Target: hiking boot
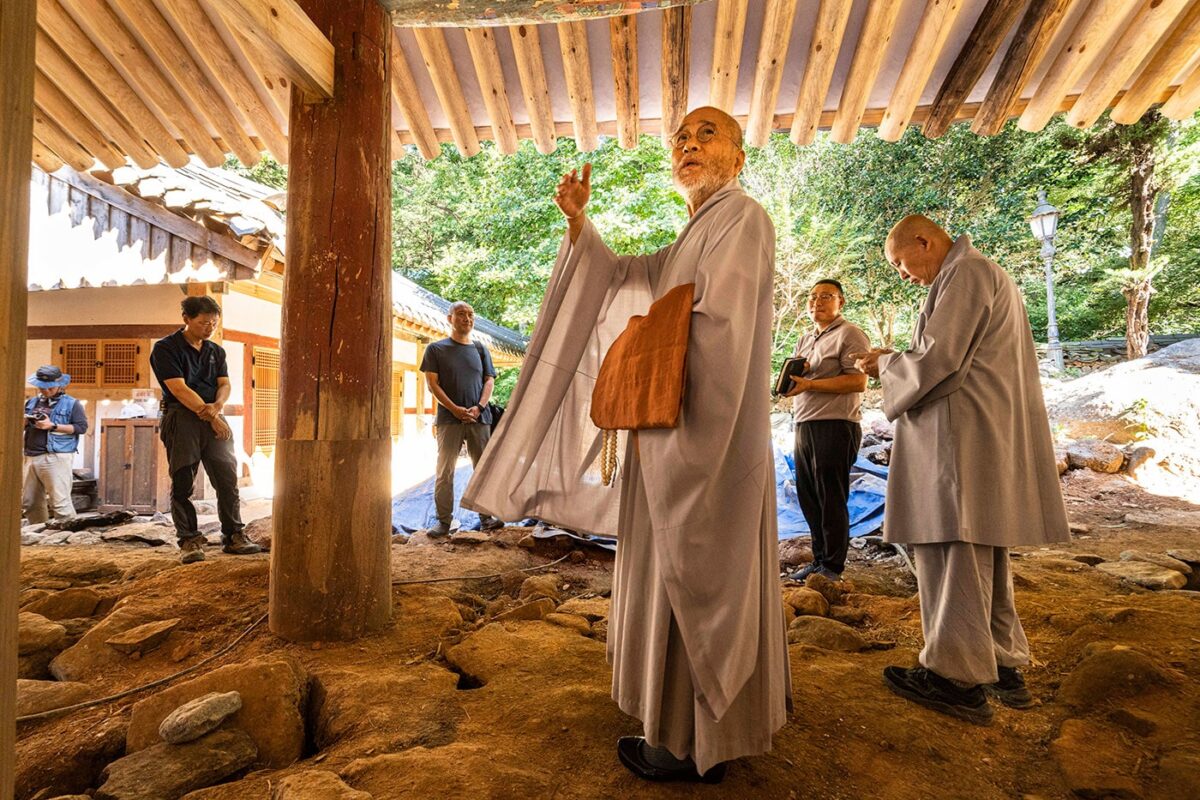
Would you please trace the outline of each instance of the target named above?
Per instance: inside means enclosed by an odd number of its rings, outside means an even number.
[[[895,694],[934,710],[975,724],[986,725],[990,723],[993,713],[982,688],[978,686],[962,688],[945,678],[923,667],[907,669],[897,666],[889,666],[884,669],[884,681]]]
[[[438,539],[447,537],[451,534],[450,525],[439,522],[437,524],[427,529],[426,534],[429,538]]]
[[[485,531],[491,531],[498,530],[504,527],[505,523],[497,517],[487,517],[482,521],[480,530]]]
[[[180,541],[180,562],[183,564],[189,564],[205,560],[205,554],[203,550],[203,546],[205,541],[203,536],[194,536]]]
[[[1025,680],[1017,668],[1000,666],[998,670],[998,682],[986,685],[982,688],[987,694],[995,698],[1005,706],[1016,709],[1028,709],[1034,705],[1034,700],[1026,685]]]
[[[822,567],[816,562],[811,562],[802,568],[788,576],[787,580],[799,582],[803,583],[808,576],[818,571]]]
[[[262,548],[258,545],[248,539],[242,531],[239,531],[228,537],[223,537],[223,545],[222,552],[233,555],[248,555],[262,552]]]

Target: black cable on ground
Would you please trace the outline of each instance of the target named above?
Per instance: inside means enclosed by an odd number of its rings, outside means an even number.
[[[195,671],[227,654],[243,640],[269,616],[265,612],[235,639],[216,653],[189,667],[158,680],[105,697],[15,718],[18,724],[33,721],[109,703],[140,692],[168,683]],[[490,579],[500,577],[507,573],[497,573],[488,575],[456,576],[430,579],[392,580],[392,585],[424,584],[455,581]],[[570,556],[570,552],[554,561],[543,565],[515,570],[522,572],[532,572],[549,568],[565,560]]]

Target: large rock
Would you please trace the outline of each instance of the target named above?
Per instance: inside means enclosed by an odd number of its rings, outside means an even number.
[[[158,605],[145,602],[132,602],[127,599],[118,604],[108,615],[74,644],[59,654],[50,664],[50,671],[58,680],[71,681],[86,681],[106,673],[114,666],[123,662],[126,656],[106,644],[109,639],[146,623],[160,621],[162,612]]]
[[[97,558],[88,558],[55,563],[48,571],[49,577],[65,580],[71,586],[84,586],[99,583],[107,583],[119,580],[123,573],[123,569],[112,560]]]
[[[102,775],[104,782],[95,794],[96,800],[176,800],[191,791],[213,785],[252,765],[258,756],[254,741],[246,732],[236,729],[221,729],[190,743],[178,745],[161,743],[126,756],[108,765]]]
[[[254,543],[259,545],[265,551],[270,551],[272,543],[273,525],[271,516],[265,516],[250,522],[246,525],[243,531],[244,535]]]
[[[1119,578],[1153,590],[1184,588],[1187,583],[1187,577],[1178,571],[1143,561],[1119,561],[1115,562],[1107,562],[1097,565],[1096,569]]]
[[[146,623],[118,634],[105,640],[106,644],[119,652],[128,655],[135,653],[144,653],[152,651],[162,644],[183,620],[176,618]]]
[[[1145,654],[1125,647],[1118,647],[1110,649],[1097,648],[1084,657],[1062,682],[1057,693],[1057,700],[1071,708],[1088,709],[1105,705],[1114,700],[1138,695],[1158,687],[1174,683],[1177,679]]]
[[[1120,560],[1125,561],[1139,561],[1154,564],[1161,567],[1177,571],[1186,576],[1192,574],[1193,570],[1186,562],[1176,559],[1168,555],[1159,554],[1135,550],[1127,550],[1120,553]]]
[[[523,581],[517,595],[519,599],[536,599],[542,597],[550,598],[556,602],[559,600],[559,579],[553,575],[536,575],[527,578]]]
[[[140,523],[134,522],[104,531],[101,535],[101,539],[106,542],[145,544],[154,547],[170,545],[176,541],[176,535],[174,529],[170,524],[158,523]]]
[[[1171,557],[1184,562],[1195,568],[1200,567],[1200,549],[1194,549],[1180,548],[1167,551],[1167,555]]]
[[[1166,527],[1191,529],[1195,530],[1200,529],[1200,511],[1184,511],[1163,509],[1154,511],[1132,511],[1125,514],[1124,521],[1128,523]]]
[[[182,705],[169,714],[159,725],[158,732],[163,740],[171,744],[180,744],[195,740],[218,728],[223,722],[242,708],[241,695],[235,691],[222,693],[213,692],[197,698]]]
[[[273,656],[219,668],[196,679],[167,688],[135,704],[132,709],[127,740],[127,751],[136,752],[159,742],[159,726],[168,715],[185,703],[212,692],[237,692],[242,698],[242,709],[230,718],[230,724],[246,731],[255,742],[262,766],[278,769],[291,764],[302,755],[305,739],[304,712],[308,697],[308,676],[301,664],[291,656]]]
[[[307,770],[291,774],[281,780],[275,785],[271,795],[271,800],[373,800],[373,796],[366,792],[353,789],[342,781],[335,773],[322,770]]]
[[[587,618],[589,622],[594,622],[600,619],[607,618],[609,614],[610,602],[607,598],[599,597],[591,598],[573,598],[561,604],[557,609],[558,613],[579,615]]]
[[[805,581],[806,587],[819,593],[826,599],[831,606],[840,602],[846,589],[843,581],[835,581],[819,574],[810,574]]]
[[[51,737],[32,735],[18,738],[14,797],[21,798],[81,794],[89,791],[98,784],[101,771],[110,763],[124,755],[126,722],[120,714],[86,723],[86,730],[69,727],[62,729],[73,733]],[[67,725],[66,721],[49,724]]]
[[[1134,765],[1131,750],[1123,746],[1113,730],[1094,722],[1078,719],[1068,719],[1063,722],[1058,737],[1050,745],[1050,751],[1070,791],[1079,797],[1118,800],[1136,800],[1143,796],[1139,781],[1131,777]]]
[[[794,610],[795,614],[801,616],[829,616],[830,604],[822,594],[814,589],[806,587],[786,589],[783,594],[783,602]]]
[[[88,617],[92,616],[102,599],[101,595],[93,589],[85,587],[75,587],[52,593],[23,607],[24,611],[36,613],[53,620]]]
[[[62,648],[67,638],[67,632],[65,627],[37,613],[23,611],[18,614],[18,655],[28,655],[48,651],[56,652]]]
[[[1073,442],[1067,446],[1067,455],[1069,467],[1079,469],[1088,469],[1103,473],[1115,473],[1121,470],[1125,458],[1124,453],[1114,445],[1098,439],[1086,439],[1079,441]]]
[[[555,611],[555,601],[547,597],[540,597],[535,600],[518,606],[498,614],[495,618],[498,621],[504,621],[539,620],[544,618]]]
[[[828,650],[847,652],[855,652],[867,649],[871,645],[858,632],[844,624],[828,618],[813,616],[799,616],[789,625],[788,640],[789,644],[805,644]]]
[[[40,713],[86,701],[92,697],[92,689],[85,684],[65,682],[17,679],[16,713],[18,717]]]

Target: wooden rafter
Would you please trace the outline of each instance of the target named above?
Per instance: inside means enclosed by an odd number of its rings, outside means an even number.
[[[259,161],[262,154],[246,132],[244,123],[235,114],[223,93],[216,88],[151,0],[109,0],[109,4],[150,56],[156,61],[161,73],[169,79],[175,92],[190,101],[190,108],[198,120],[207,120],[209,126],[218,133],[227,148],[245,165],[251,166]]]
[[[171,166],[178,167],[188,163],[188,154],[148,106],[95,46],[87,35],[69,16],[63,8],[51,0],[39,0],[38,62],[40,66],[101,130],[105,130],[138,165],[149,169],[160,157]]]
[[[833,140],[842,143],[849,143],[855,138],[894,29],[901,4],[890,0],[871,0],[856,47],[850,70],[845,82],[830,135]]]
[[[960,108],[980,78],[1015,22],[1025,4],[1024,0],[988,0],[965,43],[938,92],[929,118],[922,127],[923,134],[929,138],[936,138],[944,134],[956,117]]]
[[[230,101],[277,161],[282,164],[287,164],[287,139],[280,124],[248,76],[242,64],[230,49],[213,23],[196,0],[155,0],[157,7],[196,60],[202,65],[209,80],[222,87]]]
[[[124,26],[113,10],[107,4],[80,0],[61,0],[62,4],[112,65],[122,74],[128,84],[162,116],[171,120],[190,149],[208,166],[219,166],[225,162],[225,156],[201,121],[197,118],[169,81],[163,76],[137,40]]]
[[[439,28],[417,28],[412,31],[417,41],[424,63],[429,74],[455,140],[455,144],[463,155],[469,157],[479,153],[480,146],[443,30]]]
[[[75,105],[46,75],[39,70],[34,75],[34,95],[37,106],[47,115],[106,166],[113,169],[125,165],[126,161],[125,157],[105,136]]]
[[[1161,110],[1164,115],[1171,119],[1180,120],[1191,117],[1200,107],[1200,65],[1197,65],[1163,104]]]
[[[796,6],[796,0],[774,0],[764,5],[764,15],[757,57],[746,135],[746,143],[759,148],[765,144],[773,127],[774,113],[788,48]]]
[[[423,157],[428,160],[435,158],[440,154],[440,148],[426,109],[416,89],[414,78],[395,28],[392,29],[391,89],[394,100],[399,107],[407,125],[409,135]]]
[[[1130,10],[1136,6],[1128,0],[1091,0],[1038,85],[1018,121],[1018,127],[1031,133],[1042,130],[1059,108],[1063,100],[1095,61],[1104,57],[1106,44],[1122,26]]]
[[[1112,110],[1111,117],[1118,124],[1131,124],[1136,122],[1143,116],[1153,103],[1200,51],[1200,2],[1193,2],[1178,20],[1121,100]]]
[[[536,147],[543,154],[552,153],[556,148],[555,127],[542,52],[538,25],[518,25],[509,28],[515,60]]]
[[[226,19],[230,26],[241,30],[248,39],[268,54],[286,73],[297,87],[314,97],[331,98],[334,90],[333,45],[294,0],[207,0]]]
[[[972,131],[980,135],[990,136],[999,133],[1010,116],[1010,111],[1028,81],[1045,56],[1072,0],[1031,0],[997,72],[992,81],[980,111],[972,121]]]
[[[286,136],[289,126],[290,104],[290,81],[274,63],[236,28],[231,27],[213,4],[213,0],[196,0],[210,23],[253,87],[259,98]]]
[[[879,130],[879,137],[886,141],[898,141],[906,129],[962,7],[962,0],[927,0],[923,15],[896,84]]]
[[[661,65],[661,90],[663,127],[662,136],[665,145],[688,111],[688,79],[692,6],[677,6],[662,10],[661,30],[662,34]]]
[[[32,151],[32,161],[45,172],[49,173],[53,173],[60,169],[64,166],[64,162],[57,156],[43,143],[34,136]]]
[[[792,122],[790,137],[796,145],[809,145],[814,140],[830,85],[846,27],[854,0],[822,0],[814,28]]]
[[[95,157],[39,108],[35,106],[33,113],[33,132],[35,137],[46,145],[56,156],[77,171],[84,171],[92,168],[95,162]]]
[[[1091,127],[1130,79],[1144,59],[1162,37],[1170,24],[1192,0],[1145,0],[1129,24],[1128,30],[1137,34],[1118,37],[1074,105],[1066,116],[1067,123],[1080,128]]]
[[[748,0],[718,0],[717,5],[708,104],[730,113],[733,109],[740,66],[748,4]]]
[[[494,140],[501,153],[508,154],[515,153],[519,146],[506,89],[503,70],[495,38],[496,29],[487,27],[463,28],[483,100],[491,122]]]
[[[639,96],[637,54],[637,16],[632,14],[609,18],[610,42],[614,84],[614,97],[617,135],[622,148],[631,149],[637,146],[639,131]]]
[[[585,23],[579,21],[557,23],[557,29],[567,91],[572,111],[575,139],[579,150],[585,152],[594,151],[598,146],[598,139],[589,48]]]

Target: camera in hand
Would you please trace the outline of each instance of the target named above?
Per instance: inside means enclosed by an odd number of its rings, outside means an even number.
[[[774,387],[774,394],[779,395],[784,395],[790,391],[794,385],[791,378],[802,376],[807,367],[806,359],[799,357],[792,357],[785,360],[782,366],[778,377]]]

